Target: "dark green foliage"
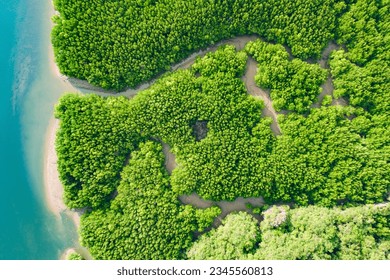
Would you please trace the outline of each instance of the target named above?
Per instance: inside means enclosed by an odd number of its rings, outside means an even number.
[[[198,57],[194,63],[191,68],[196,72],[198,72],[200,75],[208,77],[213,75],[217,75],[221,72],[236,77],[241,77],[244,73],[247,57],[246,53],[242,51],[237,53],[234,46],[229,45],[225,45],[218,48],[216,52],[208,53],[203,57]]]
[[[258,241],[260,231],[258,223],[253,217],[245,212],[237,212],[239,213],[230,214],[224,219],[222,225],[206,234],[201,236],[199,240],[188,250],[187,255],[188,259],[205,260],[224,260],[241,259],[245,258],[247,253],[254,250],[255,245]]]
[[[267,183],[267,178],[262,176],[265,172],[267,165],[266,161],[269,151],[265,148],[273,141],[273,137],[269,130],[269,122],[263,121],[253,129],[257,129],[263,133],[259,138],[251,136],[245,129],[228,130],[213,133],[209,132],[208,137],[198,143],[186,146],[182,154],[178,153],[179,166],[172,174],[172,184],[174,189],[179,193],[187,193],[196,192],[205,199],[220,200],[233,200],[239,196],[249,197],[252,196],[267,195],[269,190]]]
[[[322,50],[333,37],[333,33],[335,28],[336,18],[346,7],[344,1],[324,0],[318,1],[296,0],[298,1],[284,0],[277,0],[259,1],[253,0],[256,4],[249,13],[255,17],[250,20],[250,30],[260,35],[270,41],[274,41],[289,46],[293,55],[305,59],[312,57],[318,58]]]
[[[283,135],[279,137],[272,155],[269,159],[270,169],[270,176],[273,180],[274,190],[273,199],[292,200],[301,205],[316,204],[327,206],[338,204],[373,203],[382,201],[386,196],[390,180],[390,165],[386,162],[388,155],[380,155],[380,151],[371,145],[369,146],[356,128],[355,122],[344,117],[359,112],[350,107],[336,107],[332,106],[313,109],[307,117],[295,114],[291,114],[285,117],[280,116],[279,121]]]
[[[196,77],[193,70],[178,71],[159,80],[151,88],[140,93],[130,101],[120,98],[117,102],[114,98],[105,99],[95,96],[91,96],[84,99],[73,95],[61,99],[56,114],[61,120],[61,127],[57,141],[59,143],[57,150],[60,158],[59,165],[62,180],[65,186],[65,194],[68,206],[73,207],[96,206],[100,204],[105,196],[114,190],[119,180],[118,175],[126,156],[130,153],[141,138],[137,136],[158,138],[169,144],[177,156],[179,167],[172,173],[172,186],[175,192],[179,194],[197,191],[203,198],[218,200],[233,200],[239,196],[251,196],[266,193],[269,188],[263,176],[266,165],[266,159],[272,148],[274,138],[270,129],[270,120],[261,118],[262,102],[248,95],[242,81],[234,76],[231,71],[225,72],[215,69],[215,73],[205,77]],[[111,162],[110,155],[114,157],[118,165],[113,166],[117,173],[113,173],[115,184],[101,186],[109,189],[103,198],[99,192],[84,195],[99,186],[96,177],[90,178],[91,174],[79,171],[89,168],[94,172],[109,172],[110,168],[100,169],[99,161]],[[223,47],[213,55],[223,69],[232,69],[230,62],[240,69],[244,68],[246,61],[242,59],[243,53],[232,54],[231,47]],[[195,141],[191,125],[198,120],[206,120],[208,129],[207,137],[201,141]],[[89,157],[89,150],[95,145],[101,150],[97,158]],[[118,145],[126,147],[121,153],[104,155],[114,149],[119,149]],[[109,105],[118,102],[125,107],[118,107],[118,113]],[[86,114],[76,114],[81,108],[88,109],[90,121]],[[80,133],[73,133],[72,126],[80,129]],[[93,104],[101,109],[84,107]],[[92,117],[100,115],[99,121],[95,121]],[[228,50],[226,55],[229,59],[224,58],[224,49]],[[68,181],[69,176],[77,182]],[[207,64],[198,61],[198,66]],[[70,149],[78,153],[67,153]],[[206,62],[210,57],[204,57]]]
[[[261,178],[253,175],[262,168],[261,163],[265,161],[273,141],[273,137],[269,127],[269,121],[260,119],[261,109],[261,104],[247,95],[241,81],[221,76],[215,79],[204,80],[202,93],[205,98],[203,103],[201,119],[207,119],[209,131],[206,138],[199,142],[192,142],[177,148],[177,159],[179,166],[172,174],[172,186],[179,193],[190,193],[194,191],[206,199],[221,200],[233,200],[238,196],[252,196],[260,193],[261,188]],[[259,159],[254,162],[254,158]]]
[[[227,220],[225,225],[200,238],[191,249],[194,233],[204,231],[222,211],[218,208],[200,209],[181,205],[176,197],[180,194],[196,192],[204,198],[215,200],[233,200],[238,197],[263,196],[268,202],[287,201],[299,205],[318,204],[322,206],[351,205],[382,202],[387,197],[390,183],[390,119],[386,109],[389,103],[381,86],[372,86],[363,94],[369,96],[369,92],[378,92],[378,98],[367,97],[355,102],[353,107],[331,106],[332,96],[317,109],[307,109],[314,100],[296,98],[301,105],[293,108],[299,112],[305,112],[305,116],[295,112],[279,116],[278,120],[282,134],[275,137],[270,129],[271,119],[262,117],[263,102],[249,95],[239,76],[243,73],[247,58],[244,52],[236,52],[232,46],[223,46],[215,52],[197,60],[192,69],[166,74],[148,89],[137,94],[133,99],[70,95],[63,97],[56,109],[56,117],[61,120],[57,140],[58,165],[65,192],[66,203],[70,207],[93,207],[82,217],[81,228],[82,241],[97,259],[183,259],[188,248],[188,258],[362,259],[369,258],[378,259],[389,258],[389,207],[369,206],[344,211],[314,207],[292,210],[286,209],[270,210],[259,231],[255,220],[246,214],[236,214]],[[256,42],[247,46],[262,45],[261,52],[250,51],[264,68],[279,65],[278,71],[286,80],[273,76],[269,83],[307,93],[318,88],[324,72],[320,68],[298,60],[295,67],[282,46]],[[354,72],[363,83],[369,77],[385,79],[385,74],[375,74],[368,61],[363,67],[352,64],[342,52],[334,52],[331,65],[337,91],[346,86],[341,81],[353,82],[349,75]],[[170,146],[178,164],[170,176],[166,173],[160,140]],[[195,123],[202,123],[208,130],[199,140],[195,135],[194,128]],[[358,98],[358,93],[349,93],[342,96]],[[306,79],[297,79],[304,72]],[[359,76],[366,68],[369,73]],[[369,106],[361,100],[369,100]]]
[[[343,97],[347,97],[351,105],[361,107],[373,113],[380,113],[389,112],[390,108],[390,90],[390,67],[389,60],[384,60],[376,59],[366,63],[364,66],[358,66],[347,59],[347,54],[342,50],[340,50],[332,53],[330,63],[331,73],[334,78],[333,82],[335,87],[334,95],[336,98]]]
[[[337,208],[331,209],[314,206],[304,207],[290,210],[287,206],[273,207],[264,212],[264,218],[259,227],[256,221],[250,215],[243,212],[228,215],[223,222],[222,226],[204,235],[188,249],[187,256],[191,259],[236,259],[267,260],[271,259],[292,260],[314,260],[340,259],[345,260],[390,259],[390,204],[355,207],[343,210]]]
[[[122,89],[127,86],[133,87],[163,71],[169,69],[170,65],[186,57],[191,53],[225,38],[229,38],[239,34],[247,34],[256,33],[267,38],[290,46],[293,54],[302,58],[317,57],[328,41],[332,39],[336,16],[343,6],[332,0],[309,1],[269,0],[264,1],[250,0],[205,1],[189,0],[137,1],[132,0],[108,1],[57,0],[53,3],[60,14],[53,17],[55,26],[52,32],[52,42],[54,47],[56,60],[62,74],[87,80],[91,83],[105,88]]]
[[[380,115],[366,116],[367,117],[362,116],[357,122],[355,119],[356,128],[362,135],[366,136],[366,141],[368,146],[373,150],[377,151],[378,155],[378,159],[381,159],[385,161],[389,164],[390,162],[390,117],[389,113],[385,113]]]
[[[356,0],[349,8],[349,10],[339,18],[336,30],[338,44],[345,44],[348,49],[347,57],[353,62],[362,65],[374,59],[389,60],[390,42],[390,11],[389,2],[386,0],[382,1],[370,0]]]
[[[239,196],[254,196],[268,191],[261,174],[265,166],[266,159],[271,149],[274,138],[270,129],[270,121],[261,117],[262,102],[256,100],[248,94],[242,81],[235,77],[244,69],[246,62],[246,55],[241,52],[237,53],[233,52],[234,48],[230,46],[223,46],[214,53],[197,60],[195,68],[190,71],[178,71],[157,81],[151,88],[138,94],[131,102],[132,106],[133,119],[139,129],[145,135],[159,138],[170,145],[177,157],[178,167],[172,172],[172,188],[179,194],[196,192],[205,199],[222,200],[233,200]],[[198,120],[206,120],[208,129],[207,137],[199,141],[195,141],[191,125]],[[205,76],[195,77],[194,72],[205,74]],[[210,67],[210,65],[218,65],[218,67]]]
[[[92,138],[100,130],[103,143],[108,145],[102,152],[106,153],[118,145],[130,145],[123,153],[123,158],[116,157],[118,164],[110,180],[110,194],[119,182],[118,174],[125,155],[131,152],[141,138],[157,138],[170,145],[179,165],[173,170],[171,181],[172,190],[177,194],[188,194],[195,192],[207,200],[233,200],[239,196],[262,196],[269,201],[282,200],[304,205],[316,203],[326,206],[341,204],[371,203],[383,201],[388,190],[390,172],[388,163],[389,155],[381,151],[388,151],[387,124],[378,125],[385,120],[378,117],[372,118],[361,110],[331,106],[311,110],[306,117],[294,113],[278,119],[283,134],[276,139],[270,130],[270,120],[261,117],[262,102],[247,94],[242,81],[234,76],[231,65],[241,70],[245,63],[241,53],[232,53],[231,47],[221,47],[218,51],[198,60],[196,69],[175,72],[160,79],[149,89],[141,92],[129,102],[121,98],[118,114],[110,107],[114,100],[95,97],[82,98],[73,96],[64,99],[56,110],[66,116],[73,116],[68,119],[59,115],[63,123],[59,136],[60,169],[65,186],[65,192],[69,205],[90,206],[79,202],[80,197],[88,202],[97,195],[93,192],[96,176],[90,179],[88,173],[78,171],[105,159],[85,158],[84,151],[73,154],[67,150],[90,149],[97,140]],[[76,115],[71,112],[79,111],[81,104],[94,103],[102,108],[92,111],[102,115],[99,122],[89,121],[81,137],[70,130],[76,120],[87,122],[83,114]],[[193,131],[193,124],[199,120],[206,121],[208,132],[204,139],[196,141]],[[67,173],[78,179],[79,184],[73,185],[66,181]],[[210,58],[218,63],[219,67],[208,68]],[[60,111],[68,104],[77,103],[73,108]],[[357,120],[351,121],[345,117],[358,114]],[[111,124],[115,131],[108,130],[112,116],[117,116]],[[103,137],[114,139],[119,142],[103,141]],[[206,76],[196,77],[195,72],[206,73]],[[65,160],[60,157],[69,157],[69,153],[76,159]],[[84,197],[84,190],[92,195]],[[115,138],[115,133],[120,131],[119,138]],[[99,205],[101,199],[91,206]],[[85,162],[85,166],[78,163]]]
[[[71,208],[94,207],[100,206],[116,188],[119,183],[119,174],[122,169],[126,158],[141,139],[131,128],[129,116],[128,102],[124,97],[103,99],[94,95],[90,95],[83,97],[73,94],[69,94],[62,97],[55,111],[56,118],[60,119],[60,128],[57,134],[56,143],[56,150],[58,157],[58,167],[60,178],[65,190],[64,197],[66,205]]]
[[[339,51],[334,53],[330,62],[332,74],[335,78],[334,82],[335,88],[334,97],[345,97],[349,99],[351,105],[362,107],[374,113],[387,113],[390,109],[389,105],[390,93],[390,10],[388,1],[362,0],[358,0],[350,6],[349,11],[344,14],[339,20],[337,31],[337,39],[340,44],[345,44],[349,52]]]
[[[200,211],[194,209],[190,206],[181,206],[175,195],[170,189],[168,175],[164,167],[164,158],[161,145],[153,142],[147,142],[140,145],[140,150],[132,153],[130,161],[121,174],[122,180],[118,188],[118,195],[113,199],[109,208],[96,210],[83,216],[81,223],[81,236],[83,245],[89,248],[92,255],[98,259],[178,259],[183,257],[182,252],[192,244],[192,232],[198,229],[197,220],[199,220],[201,229],[210,225],[213,219],[218,213],[218,209],[213,208]]]
[[[290,61],[288,54],[282,45],[274,45],[266,43],[260,40],[247,43],[245,49],[249,54],[253,56],[258,63],[258,71],[255,77],[256,82],[259,86],[267,89],[271,89],[271,97],[273,101],[273,107],[278,111],[285,109],[302,113],[307,111],[310,107],[322,90],[320,86],[325,82],[327,74],[326,70],[322,69],[318,64],[310,64],[299,59],[294,59]]]
[[[56,25],[52,33],[52,40],[55,50],[56,60],[60,67],[62,73],[87,80],[91,83],[107,88],[121,89],[126,86],[134,86],[169,68],[172,63],[180,61],[191,53],[214,42],[237,34],[237,16],[231,12],[235,1],[201,1],[159,1],[139,5],[138,1],[127,0],[117,1],[95,1],[57,0],[54,5],[61,15],[54,18]]]
[[[294,114],[278,119],[283,134],[278,140],[269,161],[270,168],[268,177],[272,178],[275,192],[271,195],[272,199],[292,200],[300,204],[317,203],[328,206],[338,203],[348,204],[357,202],[370,203],[381,201],[385,198],[390,180],[388,160],[388,152],[380,155],[381,151],[367,145],[361,132],[353,130],[354,123],[346,119],[345,115],[358,114],[359,110],[330,107],[328,108],[312,109],[307,118]],[[279,45],[271,45],[258,40],[247,44],[246,49],[259,63],[259,70],[255,78],[259,85],[271,89],[271,96],[274,108],[278,110],[283,109],[294,110],[301,113],[307,110],[320,92],[320,86],[326,78],[326,72],[317,66],[308,64],[296,59],[289,61],[288,55],[283,46]],[[350,96],[351,105],[360,105],[365,108],[371,108],[373,103],[377,104],[375,109],[385,110],[389,105],[389,91],[383,85],[387,80],[388,67],[379,75],[379,69],[368,74],[364,72],[345,58],[341,59],[343,51],[333,52],[331,63],[332,73],[336,77],[334,97],[338,98],[345,95]],[[330,105],[332,100],[330,96],[324,105]],[[382,126],[389,127],[386,123],[382,117]],[[296,68],[293,64],[301,66]],[[369,63],[366,68],[371,67]]]

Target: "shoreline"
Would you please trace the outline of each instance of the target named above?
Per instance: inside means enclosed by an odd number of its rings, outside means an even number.
[[[63,200],[63,187],[61,183],[59,178],[59,174],[57,168],[57,157],[55,149],[55,139],[57,130],[59,127],[59,120],[52,118],[50,120],[49,126],[46,135],[45,151],[44,160],[44,175],[45,197],[46,203],[48,208],[57,218],[61,218],[61,214],[65,214],[71,218],[75,225],[78,230],[80,223],[80,215],[78,212],[70,210],[67,208]]]
[[[47,209],[60,221],[65,217],[69,218],[74,225],[77,232],[79,231],[81,214],[80,212],[69,209],[65,204],[63,200],[63,196],[64,190],[59,178],[59,174],[57,168],[57,155],[55,149],[55,143],[56,135],[60,122],[60,121],[51,116],[46,134],[46,138],[44,146],[44,183],[45,201]],[[81,254],[86,259],[93,259],[88,250],[80,245],[77,241],[73,246],[65,249],[58,257],[59,260],[66,260],[70,253],[76,252]]]
[[[59,179],[59,175],[57,169],[57,156],[55,150],[55,140],[56,132],[59,126],[59,121],[51,117],[47,128],[44,149],[44,178],[45,198],[47,207],[56,217],[60,218],[62,212],[71,217],[78,230],[80,223],[80,213],[69,209],[65,205],[63,199],[63,187]],[[54,51],[51,43],[49,49],[49,66],[53,75],[64,84],[64,91],[83,93],[82,90],[90,90],[99,95],[118,96],[123,95],[130,98],[137,94],[140,91],[149,87],[159,77],[156,77],[149,82],[146,82],[140,85],[135,89],[129,89],[115,94],[104,90],[98,87],[91,85],[86,81],[70,78],[60,73],[58,66],[55,62]],[[198,56],[202,56],[211,51],[215,51],[220,45],[227,44],[231,44],[235,46],[237,51],[242,49],[248,41],[258,38],[258,36],[245,35],[223,40],[205,49],[199,51],[171,67],[172,70],[183,69],[190,67]],[[56,13],[52,2],[52,14]],[[51,28],[53,27],[53,23],[51,23]]]
[[[77,228],[79,228],[80,220],[80,215],[77,211],[73,211],[67,208],[64,203],[62,198],[63,190],[62,184],[59,180],[59,175],[57,169],[57,158],[55,150],[55,134],[59,126],[59,121],[51,117],[49,125],[46,134],[45,154],[44,158],[45,162],[44,167],[46,202],[50,211],[59,217],[61,213],[65,213],[72,218]],[[135,96],[138,92],[149,87],[158,77],[153,78],[151,81],[143,83],[134,89],[129,89],[116,93],[104,90],[96,86],[91,85],[86,81],[68,77],[60,73],[58,66],[55,62],[54,52],[51,43],[49,49],[49,66],[53,75],[61,81],[64,85],[64,91],[83,93],[86,90],[102,96],[125,96],[128,98]],[[187,58],[171,66],[171,71],[182,69],[186,69],[190,67],[198,56],[203,56],[210,51],[214,51],[220,46],[226,44],[234,45],[237,51],[242,50],[248,41],[251,41],[259,38],[259,36],[253,35],[244,35],[233,38],[223,40],[213,45],[199,51],[191,55]],[[243,81],[246,85],[249,93],[253,95],[253,90],[247,83],[247,75],[248,70],[252,70],[252,76],[256,71],[256,63],[248,66],[253,69],[246,69],[246,73],[243,77]],[[273,121],[272,127],[275,134],[280,134],[280,129],[277,124],[275,111],[271,110],[267,115],[272,115]],[[267,104],[267,100],[264,100],[267,109],[269,106],[272,110],[272,104]],[[52,14],[56,13],[52,5]],[[50,26],[53,27],[53,22]]]
[[[61,214],[66,214],[66,216],[70,217],[78,231],[80,224],[80,214],[67,208],[63,200],[63,187],[61,181],[60,183],[59,174],[57,168],[57,157],[55,149],[55,143],[56,133],[59,127],[59,121],[52,116],[51,115],[46,132],[44,147],[44,163],[43,170],[45,201],[48,209],[59,219],[61,219]],[[53,46],[50,41],[49,45],[48,60],[48,65],[53,76],[62,83],[63,92],[81,92],[71,84],[66,76],[62,75],[55,61]],[[50,0],[50,14],[53,15],[56,13],[52,1]],[[52,21],[50,21],[50,29],[52,29],[54,25]]]
[[[46,205],[50,212],[54,214],[61,221],[63,213],[72,220],[77,230],[79,230],[81,213],[67,208],[63,200],[63,196],[64,190],[59,178],[59,174],[57,168],[57,155],[55,149],[55,145],[56,133],[59,127],[60,121],[51,116],[46,132],[44,147],[44,164],[43,168],[45,201]],[[70,78],[60,73],[58,66],[55,62],[54,51],[50,43],[49,50],[49,66],[51,74],[62,83],[64,88],[62,92],[74,92],[83,93],[83,91],[89,91],[102,96],[118,96],[123,95],[129,98],[133,97],[139,92],[151,86],[158,77],[153,78],[151,81],[143,83],[134,89],[126,89],[125,91],[118,93],[109,92],[90,84],[86,81]],[[211,51],[215,51],[220,45],[227,44],[231,44],[235,46],[238,51],[242,49],[246,42],[257,38],[254,36],[242,36],[231,39],[223,40],[216,44],[191,55],[191,56],[172,66],[171,70],[186,69],[190,67],[198,56],[202,56]],[[69,248],[58,258],[65,259],[70,250],[75,251],[79,251],[75,248]],[[83,254],[88,259],[92,259],[87,249]],[[55,13],[54,8],[52,5],[52,12]],[[80,247],[84,251],[84,247]],[[53,27],[53,22],[50,26]]]
[[[55,77],[63,83],[64,91],[80,92],[81,91],[77,88],[70,82],[68,77],[62,74],[61,73],[58,66],[55,61],[54,49],[50,39],[49,38],[49,43],[48,50],[49,48],[48,55],[48,65],[51,71],[54,76]],[[52,0],[50,0],[50,16],[54,16],[57,12],[54,8],[54,4],[53,4]],[[51,31],[53,29],[54,25],[54,23],[50,20],[49,26]]]

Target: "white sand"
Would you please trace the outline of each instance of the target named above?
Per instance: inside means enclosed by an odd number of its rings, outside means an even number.
[[[63,88],[64,92],[80,92],[80,90],[75,87],[69,80],[68,77],[60,73],[60,71],[58,67],[55,62],[54,53],[52,45],[50,45],[49,48],[49,63],[50,69],[54,76],[58,78],[58,80],[60,80],[62,85],[60,86]]]
[[[70,217],[71,217],[77,227],[79,227],[80,221],[80,215],[77,213],[69,210],[65,205],[63,201],[63,187],[59,179],[59,175],[57,169],[57,157],[55,149],[55,144],[56,132],[59,126],[59,121],[51,117],[46,134],[44,161],[44,182],[46,202],[48,209],[60,219],[61,217],[60,213],[65,213]],[[54,53],[52,45],[50,43],[49,48],[48,57],[50,69],[54,76],[58,78],[62,83],[61,87],[64,92],[78,92],[80,91],[69,82],[67,77],[61,74],[58,67],[55,62]],[[55,12],[53,7],[52,16]],[[51,27],[53,27],[53,23],[51,23]]]
[[[63,194],[63,189],[61,183],[59,179],[57,168],[57,158],[55,150],[55,138],[57,129],[59,126],[59,121],[53,118],[51,118],[46,138],[45,151],[44,176],[46,195],[48,207],[52,212],[59,216],[61,212],[65,211],[66,207],[63,202],[62,198]]]
[[[49,47],[49,58],[50,68],[53,73],[62,80],[66,80],[67,78],[67,77],[61,74],[58,67],[55,62],[54,56],[54,52],[52,44],[50,44]]]

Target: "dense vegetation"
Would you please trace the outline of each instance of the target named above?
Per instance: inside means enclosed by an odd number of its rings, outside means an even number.
[[[66,196],[69,207],[99,206],[118,185],[118,176],[126,157],[142,139],[159,139],[169,144],[176,155],[179,166],[172,171],[171,186],[176,194],[188,194],[196,192],[205,199],[220,200],[233,200],[239,196],[262,196],[270,201],[293,201],[301,205],[316,204],[327,206],[340,204],[373,203],[383,201],[388,191],[389,175],[388,155],[382,153],[382,149],[388,149],[388,145],[378,147],[367,141],[366,136],[370,134],[371,121],[364,111],[350,107],[323,106],[317,109],[312,109],[306,117],[295,113],[279,117],[279,123],[283,134],[277,138],[271,132],[269,119],[261,117],[262,102],[247,94],[244,84],[237,76],[243,73],[246,57],[244,52],[235,52],[233,46],[222,46],[216,52],[196,61],[192,70],[178,71],[160,79],[151,88],[140,93],[132,100],[110,98],[67,96],[62,99],[56,113],[63,123],[57,140],[62,143],[58,148],[61,177],[66,187]],[[199,120],[207,121],[208,135],[200,141],[196,141],[192,124]],[[352,120],[346,118],[353,115],[360,117]],[[87,106],[100,106],[99,111]],[[100,178],[105,179],[99,189]],[[89,172],[103,176],[91,176]],[[376,139],[378,134],[368,138]]]
[[[90,95],[83,97],[71,94],[63,97],[60,103],[56,108],[56,117],[61,119],[61,128],[57,134],[56,143],[56,149],[58,157],[58,168],[61,180],[65,189],[65,203],[71,208],[94,207],[102,205],[106,198],[115,191],[119,184],[119,174],[130,151],[134,150],[141,138],[129,128],[130,124],[128,102],[125,98],[109,98],[105,100],[95,95]]]
[[[242,259],[248,252],[253,251],[259,240],[260,234],[260,228],[257,221],[250,215],[245,212],[239,212],[237,213],[229,214],[223,221],[221,226],[200,237],[199,241],[193,244],[187,253],[188,259],[215,260],[223,260]]]
[[[161,72],[169,69],[171,64],[179,61],[195,51],[226,38],[242,34],[257,34],[268,39],[290,46],[293,54],[304,59],[310,57],[318,57],[329,40],[333,39],[336,17],[345,7],[343,1],[328,0],[310,1],[268,0],[264,1],[250,0],[205,1],[187,0],[166,0],[140,1],[136,0],[104,1],[54,0],[55,7],[60,13],[52,18],[55,24],[52,34],[52,42],[54,47],[56,61],[62,73],[68,76],[86,79],[91,83],[105,88],[122,89],[127,86],[133,87]]]
[[[174,259],[183,258],[183,251],[191,245],[193,232],[199,229],[199,224],[202,230],[211,224],[214,217],[220,213],[219,208],[211,208],[204,210],[196,210],[191,206],[181,206],[169,186],[169,178],[164,166],[164,159],[161,144],[151,142],[147,142],[140,145],[140,150],[132,153],[129,163],[121,173],[121,183],[118,188],[118,194],[112,201],[109,208],[96,210],[82,217],[81,232],[82,244],[88,247],[95,258],[100,259]]]
[[[266,193],[266,189],[262,190],[262,176],[256,172],[265,168],[265,163],[274,139],[269,126],[269,120],[261,118],[262,102],[247,94],[244,83],[237,77],[245,67],[246,54],[242,52],[236,53],[233,46],[222,47],[213,54],[196,63],[195,71],[178,71],[157,81],[151,88],[140,93],[133,99],[127,102],[123,97],[116,101],[112,98],[105,99],[95,96],[81,97],[76,95],[63,97],[56,109],[56,116],[61,119],[61,130],[57,141],[63,143],[56,149],[59,155],[59,168],[65,188],[68,206],[75,207],[95,206],[99,203],[79,203],[79,197],[93,188],[100,198],[107,197],[113,189],[105,192],[95,188],[92,184],[82,181],[80,185],[76,185],[66,177],[68,173],[73,174],[71,179],[90,175],[76,171],[92,169],[96,172],[106,172],[106,163],[99,165],[92,161],[80,161],[79,157],[84,158],[85,150],[95,149],[96,140],[89,138],[89,133],[98,139],[114,139],[118,142],[105,141],[97,147],[102,149],[99,155],[104,157],[107,152],[123,165],[125,158],[116,157],[115,151],[119,155],[129,153],[141,139],[149,138],[160,139],[171,146],[175,152],[180,167],[174,170],[171,183],[174,191],[179,194],[197,192],[204,198],[218,200],[226,199],[231,200],[240,195],[249,196]],[[196,141],[191,124],[198,120],[206,120],[208,129],[207,137],[201,141]],[[87,122],[89,117],[94,114],[101,115],[100,111],[91,109],[87,115],[81,113],[86,105],[98,106],[99,102],[107,103],[101,110],[107,109],[99,122],[90,121],[86,126],[77,124]],[[223,70],[214,69],[214,74],[207,70],[209,59],[214,59],[216,64],[224,65]],[[120,164],[111,166],[113,177],[107,177],[118,184]],[[74,133],[70,127],[88,130],[82,133]],[[207,72],[206,76],[195,76],[198,71]],[[115,107],[110,105],[117,102],[123,105]],[[123,137],[114,138],[119,131]],[[112,124],[112,117],[119,122]],[[110,117],[104,122],[105,115]],[[96,176],[90,180],[96,181]],[[94,102],[95,98],[101,101]]]
[[[345,97],[349,100],[350,104],[356,106],[361,107],[375,114],[382,113],[389,113],[390,107],[388,100],[390,100],[390,93],[388,89],[390,86],[390,65],[388,60],[375,59],[363,66],[359,66],[349,60],[345,51],[341,50],[333,53],[331,59],[330,63],[332,75],[335,77],[334,82],[335,89],[334,94],[335,98]]]
[[[279,121],[283,134],[279,137],[272,154],[269,158],[269,171],[268,175],[273,181],[274,190],[273,197],[288,201],[292,200],[301,205],[314,204],[329,206],[338,204],[373,203],[382,201],[387,195],[390,177],[390,167],[388,163],[389,155],[383,154],[382,148],[378,149],[366,140],[367,126],[372,126],[371,120],[365,119],[364,113],[350,107],[330,106],[317,109],[312,109],[311,113],[306,117],[296,114],[290,114],[286,116],[280,116]],[[364,115],[357,118],[350,120],[345,116],[359,115],[359,113]]]
[[[389,2],[386,0],[381,1],[369,0],[353,0],[348,11],[342,15],[338,21],[336,32],[337,33],[336,37],[339,44],[345,44],[348,50],[348,57],[351,61],[360,65],[364,65],[375,59],[379,59],[384,61],[389,62],[388,54],[390,49],[390,28],[389,24],[390,20],[390,11]]]
[[[290,209],[286,206],[274,207],[264,212],[264,218],[259,227],[258,222],[245,212],[234,213],[227,216],[221,226],[202,236],[188,251],[187,256],[191,259],[271,259],[298,260],[321,259],[325,260],[332,259],[356,260],[379,259],[390,259],[390,204],[380,206],[365,206],[350,208],[345,210],[324,208],[313,206]]]
[[[374,113],[388,113],[390,109],[390,93],[389,89],[390,85],[390,10],[388,1],[361,0],[357,0],[344,15],[340,18],[337,30],[337,35],[338,43],[347,45],[348,53],[341,50],[333,54],[330,63],[332,74],[335,78],[334,82],[335,88],[334,97],[347,97],[352,105],[362,107]]]
[[[271,89],[271,97],[273,101],[273,107],[278,111],[284,109],[301,113],[306,112],[315,101],[322,90],[321,85],[325,82],[327,75],[326,70],[320,68],[319,64],[310,64],[299,59],[289,60],[289,55],[282,45],[276,45],[268,44],[258,39],[257,41],[248,43],[245,48],[248,53],[253,56],[258,63],[258,71],[255,77],[256,82],[261,88]]]
[[[52,36],[57,61],[63,73],[85,79],[102,87],[120,89],[126,86],[134,86],[166,69],[195,50],[237,34],[256,33],[275,44],[259,40],[247,44],[243,50],[237,52],[233,46],[225,45],[195,61],[191,68],[164,74],[149,88],[140,92],[132,99],[69,94],[62,97],[54,112],[61,123],[56,144],[60,177],[65,189],[65,203],[71,208],[86,207],[80,230],[83,244],[88,247],[95,258],[102,259],[390,259],[390,206],[363,205],[389,201],[390,171],[390,126],[389,9],[386,1],[361,0],[351,1],[250,1],[93,1],[86,3],[74,0],[58,0],[54,2],[61,15],[54,17],[56,24]],[[198,209],[179,203],[178,195],[195,193],[206,199],[231,201],[238,197],[263,197],[268,203],[287,202],[295,206],[291,210],[286,206],[268,209],[260,226],[254,218],[245,213],[230,214],[221,226],[197,238],[221,212],[219,208]],[[258,62],[258,69],[255,79],[258,86],[269,89],[273,107],[279,112],[277,119],[281,134],[276,136],[270,126],[273,120],[262,116],[265,105],[263,100],[249,95],[242,79],[249,54]],[[322,49],[332,38],[341,46],[331,54],[328,62],[330,73],[308,58],[319,58]],[[161,143],[167,143],[176,157],[177,165],[169,176],[165,167]],[[312,108],[328,75],[332,78],[334,86],[333,94],[325,96],[317,108]],[[292,58],[284,46],[291,47]],[[335,106],[342,100],[347,106]]]

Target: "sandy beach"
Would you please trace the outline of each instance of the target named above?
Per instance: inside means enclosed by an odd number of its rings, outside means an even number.
[[[57,157],[55,149],[55,141],[56,133],[59,127],[59,121],[53,117],[51,117],[46,137],[44,160],[44,176],[45,198],[48,209],[60,220],[65,215],[71,219],[78,230],[80,226],[80,222],[81,212],[68,209],[64,203],[63,198],[63,187],[59,179],[59,174],[57,168]],[[69,248],[59,256],[59,260],[66,260],[71,253],[76,252],[82,255],[85,259],[89,260],[93,259],[88,250],[79,244],[75,244],[75,247]]]
[[[57,129],[59,128],[59,121],[52,116],[50,119],[46,134],[44,152],[45,150],[44,159],[44,166],[43,170],[44,174],[44,182],[46,203],[49,210],[59,218],[61,218],[61,214],[64,213],[71,217],[78,229],[80,222],[80,216],[77,212],[69,210],[65,205],[63,201],[63,187],[60,181],[57,169],[57,157],[55,149],[55,141]],[[55,62],[54,54],[52,45],[50,43],[49,48],[49,64],[51,73],[62,82],[63,92],[81,92],[69,82],[67,77],[61,74],[58,67]]]
[[[63,199],[63,187],[60,181],[57,169],[57,157],[55,149],[55,141],[57,129],[59,128],[59,121],[52,116],[50,119],[46,134],[44,152],[45,150],[44,159],[44,166],[43,170],[44,174],[45,200],[49,210],[59,218],[61,218],[61,214],[64,213],[71,217],[78,229],[80,222],[80,216],[77,212],[69,210],[65,205]],[[63,92],[81,92],[69,82],[67,77],[61,74],[58,67],[55,62],[53,47],[50,42],[48,56],[50,71],[54,77],[61,81],[61,88],[63,88]],[[54,8],[52,7],[51,15],[55,14]],[[50,30],[53,26],[53,23],[50,24]]]
[[[64,213],[71,217],[77,227],[79,227],[80,223],[80,214],[77,212],[69,210],[65,205],[63,199],[63,188],[59,178],[57,167],[57,157],[55,149],[55,138],[57,130],[59,126],[59,120],[52,118],[50,122],[46,137],[45,149],[44,162],[44,174],[45,192],[46,202],[49,209],[54,214],[59,218],[61,218],[61,214]]]

